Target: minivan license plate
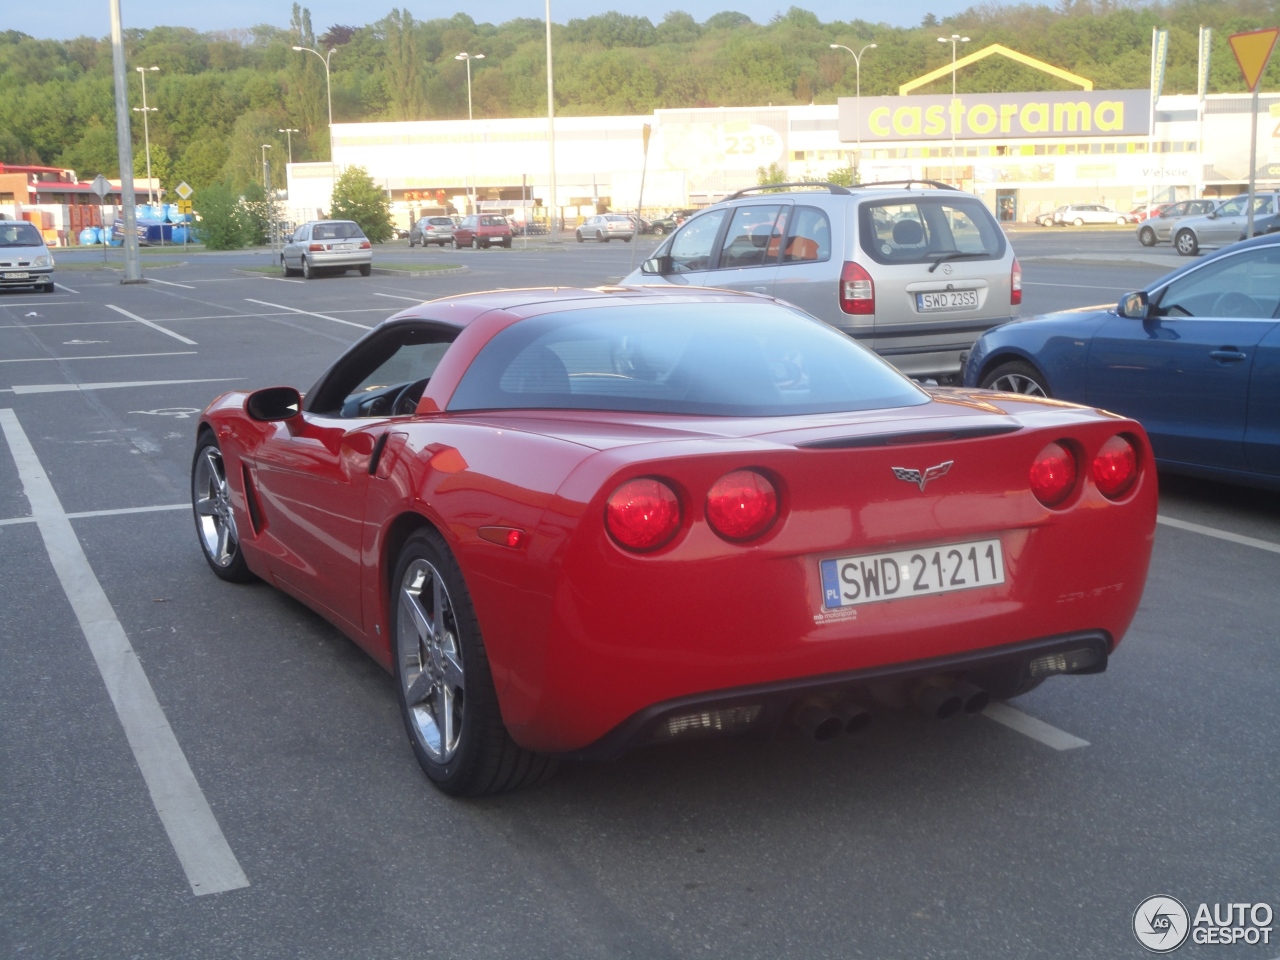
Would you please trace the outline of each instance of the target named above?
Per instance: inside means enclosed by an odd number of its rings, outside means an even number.
[[[823,594],[823,606],[828,609],[970,589],[1005,583],[1005,577],[1001,543],[999,538],[878,554],[824,560],[819,563]]]
[[[978,306],[977,290],[963,290],[961,291],[946,291],[917,294],[917,304],[918,312],[926,312],[962,308],[974,308]]]

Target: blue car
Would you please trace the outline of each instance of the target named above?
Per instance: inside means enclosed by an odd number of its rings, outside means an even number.
[[[971,350],[964,371],[964,385],[1060,399],[1100,407],[1141,421],[1149,434],[1159,466],[1170,471],[1280,490],[1280,233],[1238,242],[1192,263],[1123,298],[1115,308],[1074,310],[1011,322],[983,333]]]

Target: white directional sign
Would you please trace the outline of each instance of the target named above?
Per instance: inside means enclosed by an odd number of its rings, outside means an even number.
[[[112,185],[103,175],[99,174],[91,184],[92,191],[101,198],[105,198],[108,192],[112,189]]]

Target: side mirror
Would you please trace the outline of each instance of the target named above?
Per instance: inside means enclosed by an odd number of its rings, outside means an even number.
[[[301,395],[297,389],[290,387],[273,387],[259,390],[249,395],[246,402],[246,411],[252,420],[263,422],[271,422],[288,420],[299,415],[301,407]]]
[[[641,273],[648,275],[664,275],[672,272],[672,261],[670,255],[665,255],[652,258],[641,263]]]
[[[1147,292],[1142,291],[1127,294],[1119,303],[1117,310],[1119,316],[1130,319],[1146,319],[1148,315],[1149,304]]]

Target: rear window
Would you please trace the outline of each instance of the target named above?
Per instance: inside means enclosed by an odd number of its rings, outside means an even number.
[[[939,191],[935,194],[865,203],[860,210],[860,240],[862,248],[873,260],[883,264],[906,263],[928,263],[943,259],[997,259],[1003,257],[1006,247],[1003,233],[983,203],[975,197]]]
[[[0,223],[0,247],[35,246],[43,246],[43,241],[40,233],[33,225],[27,222],[15,222]]]
[[[357,224],[353,222],[334,222],[317,224],[313,227],[312,240],[335,240],[357,238],[363,239],[365,235]]]
[[[428,220],[429,224],[437,226],[453,226],[453,222],[450,218],[444,217],[433,217]]]
[[[504,216],[490,215],[481,217],[480,220],[481,225],[488,226],[502,226],[508,224]]]
[[[886,408],[926,403],[929,397],[899,373],[842,334],[794,310],[772,303],[644,303],[577,310],[524,320],[499,333],[474,359],[449,402],[449,411],[513,409],[580,409],[719,416],[777,416]]]

